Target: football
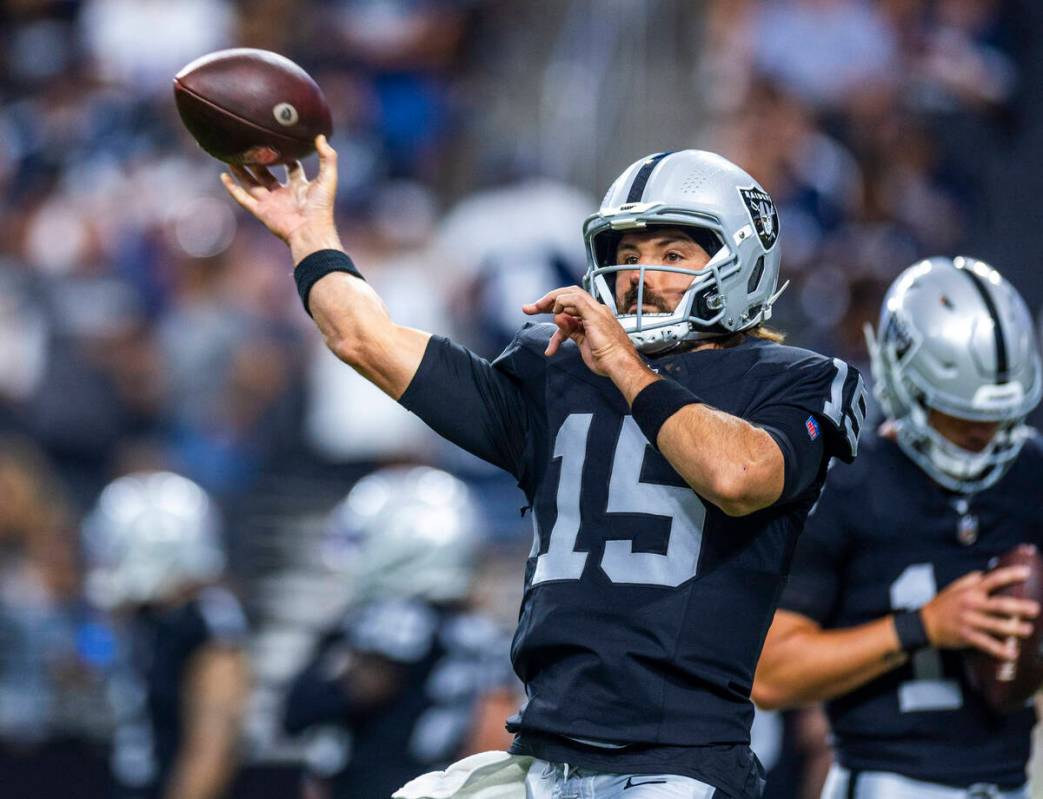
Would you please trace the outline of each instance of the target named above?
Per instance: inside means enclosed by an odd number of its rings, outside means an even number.
[[[273,52],[248,48],[236,48],[211,53],[194,60],[177,73],[173,81],[175,102],[182,121],[203,150],[221,161],[243,165],[274,165],[299,159],[314,151],[314,138],[319,134],[330,135],[332,128],[330,110],[320,88],[307,72],[291,60]]]
[[[1043,627],[1038,617],[1034,622],[1032,636],[1020,640],[1019,657],[1014,661],[1001,661],[978,650],[966,650],[965,662],[970,683],[983,696],[990,707],[1001,713],[1009,713],[1024,707],[1043,682],[1043,657],[1040,650]],[[1043,559],[1034,545],[1022,544],[989,563],[992,569],[1009,566],[1026,565],[1031,569],[1027,580],[1000,589],[994,594],[1043,602]]]

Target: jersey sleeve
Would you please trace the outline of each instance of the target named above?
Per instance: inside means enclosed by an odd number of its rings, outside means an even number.
[[[846,505],[841,492],[828,482],[818,502],[812,510],[797,544],[787,583],[779,602],[779,608],[807,616],[821,625],[827,626],[841,592],[849,538],[844,513]]]
[[[283,702],[281,723],[284,731],[290,735],[298,734],[309,727],[320,724],[341,723],[351,715],[351,704],[342,684],[342,676],[348,661],[348,651],[341,632],[324,636],[311,661],[290,683]]]
[[[238,647],[244,644],[248,631],[248,627],[245,615],[239,602],[233,594],[226,589],[218,586],[211,586],[201,591],[198,601],[198,609],[204,625],[207,643],[221,646]]]
[[[849,463],[856,456],[858,440],[867,410],[864,386],[859,372],[840,359],[829,359],[809,353],[807,357],[789,365],[766,379],[755,381],[756,393],[744,417],[749,422],[765,429],[777,443],[783,454],[785,466],[784,488],[780,501],[788,501],[800,495],[821,478],[825,464],[832,456]]]
[[[531,409],[523,383],[528,373],[520,366],[526,355],[520,336],[492,363],[443,337],[432,335],[417,373],[399,400],[401,405],[418,416],[440,435],[480,458],[507,471],[523,482],[526,470],[527,434],[529,430]]]

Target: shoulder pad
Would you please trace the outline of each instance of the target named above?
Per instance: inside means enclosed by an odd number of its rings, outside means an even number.
[[[512,341],[502,353],[492,361],[494,367],[520,378],[545,370],[546,358],[543,353],[556,327],[550,323],[530,323],[524,324]]]

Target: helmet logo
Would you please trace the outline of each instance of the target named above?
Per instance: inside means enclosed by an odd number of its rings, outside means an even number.
[[[765,192],[755,187],[740,188],[739,192],[750,216],[751,221],[765,250],[770,250],[778,239],[779,225],[777,210],[770,196]]]

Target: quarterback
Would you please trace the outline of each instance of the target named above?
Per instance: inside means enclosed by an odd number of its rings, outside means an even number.
[[[1013,799],[1028,796],[1025,771],[1036,714],[1030,706],[1004,716],[992,711],[967,682],[958,650],[973,647],[1001,659],[1015,657],[1017,636],[1027,637],[1039,608],[1031,601],[990,595],[995,589],[1027,578],[1023,566],[985,571],[991,559],[1022,543],[1041,545],[1043,454],[1040,439],[1023,421],[1041,397],[1041,367],[1029,313],[1019,294],[996,270],[976,259],[929,258],[907,268],[886,294],[877,335],[869,334],[875,390],[888,417],[877,435],[867,437],[857,465],[833,472],[810,518],[757,671],[754,699],[769,708],[825,699],[838,757],[823,794],[830,799],[976,798]]]
[[[527,702],[507,726],[516,736],[511,754],[526,764],[525,791],[532,797],[583,795],[758,797],[763,771],[749,747],[754,669],[797,536],[818,496],[831,458],[853,460],[866,408],[861,376],[844,362],[782,345],[764,326],[777,296],[779,218],[770,197],[748,173],[715,154],[692,150],[651,155],[634,163],[612,184],[599,210],[583,225],[589,263],[583,287],[558,288],[523,308],[530,315],[550,314],[552,323],[526,325],[502,354],[491,363],[450,341],[395,323],[341,246],[333,220],[335,152],[319,137],[319,177],[309,183],[299,163],[290,166],[286,185],[266,170],[235,169],[221,179],[234,198],[290,246],[299,294],[333,352],[449,440],[515,476],[530,508],[535,531],[511,661],[526,687]]]

